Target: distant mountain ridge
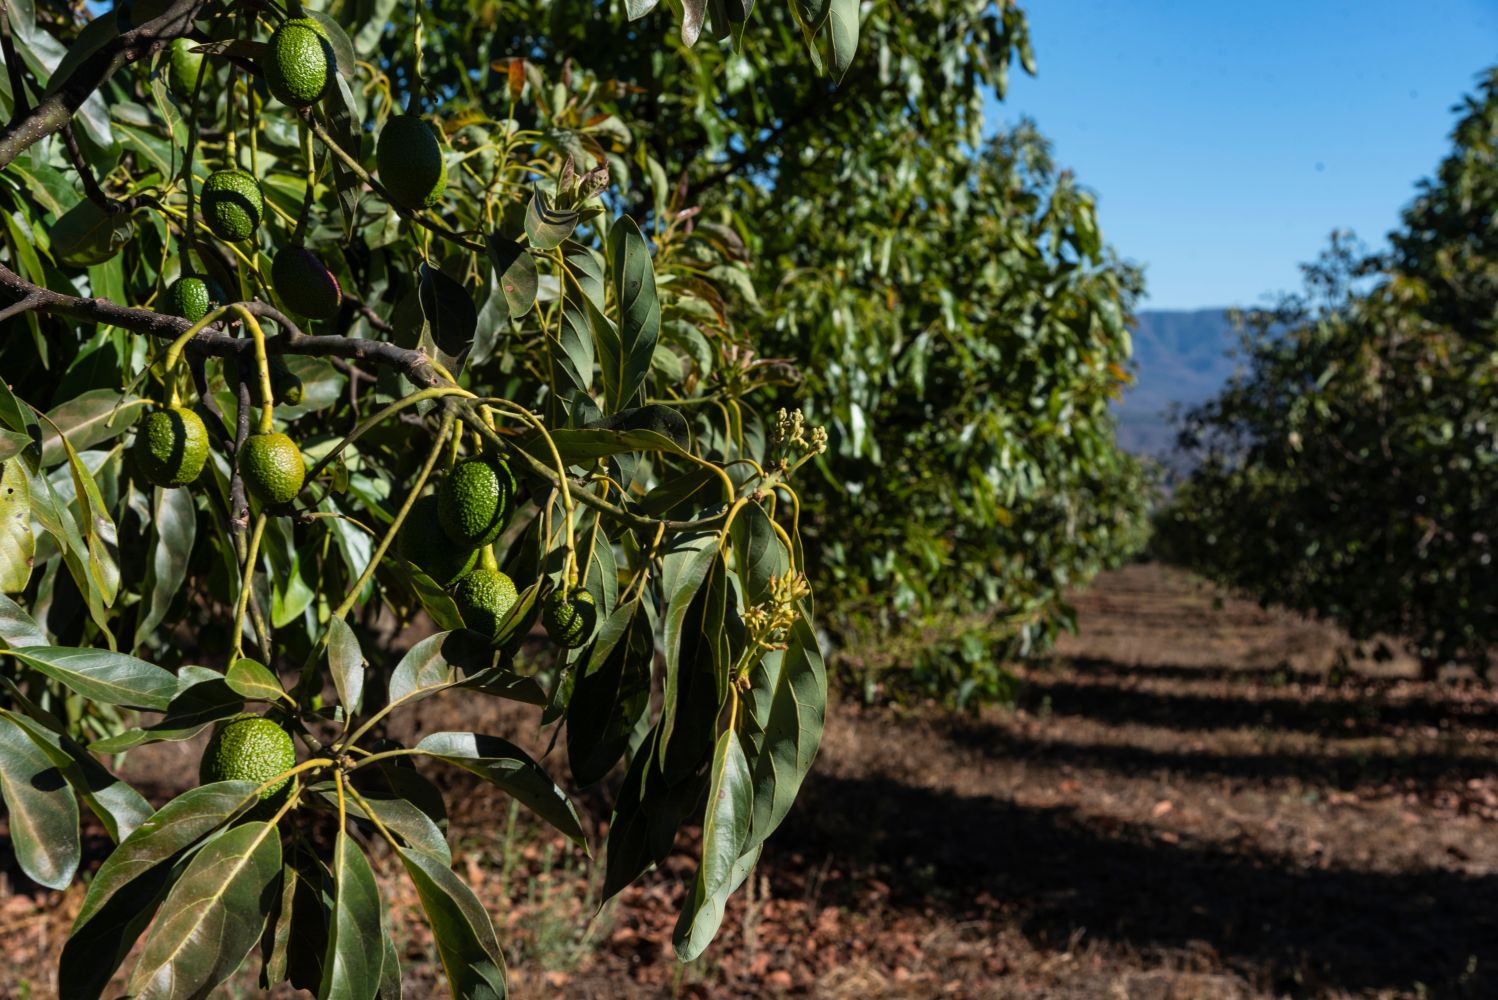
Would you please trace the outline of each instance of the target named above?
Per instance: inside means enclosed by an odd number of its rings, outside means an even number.
[[[1174,447],[1175,429],[1167,418],[1173,405],[1187,407],[1210,399],[1236,369],[1237,361],[1228,353],[1238,342],[1224,308],[1190,310],[1140,310],[1133,328],[1133,372],[1135,381],[1117,406],[1120,442],[1129,452],[1165,458]]]

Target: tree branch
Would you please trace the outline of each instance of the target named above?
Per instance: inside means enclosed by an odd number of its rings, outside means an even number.
[[[0,132],[0,168],[7,166],[33,144],[65,127],[83,104],[108,78],[125,65],[144,58],[190,30],[195,16],[206,0],[176,0],[164,14],[112,40],[78,65],[60,87],[44,96],[35,107],[16,118]]]
[[[267,353],[333,357],[354,361],[367,361],[394,369],[418,386],[431,387],[448,384],[436,373],[426,355],[385,342],[350,338],[337,335],[307,336],[287,317],[268,303],[253,301],[244,304],[249,313],[277,324],[283,335],[266,340]],[[117,304],[103,298],[85,298],[52,291],[30,283],[0,263],[0,293],[20,300],[0,313],[14,312],[23,303],[40,312],[115,326],[168,341],[173,341],[193,325],[183,318]],[[194,335],[187,348],[206,355],[230,358],[253,357],[253,341],[228,335],[220,329],[211,328]]]

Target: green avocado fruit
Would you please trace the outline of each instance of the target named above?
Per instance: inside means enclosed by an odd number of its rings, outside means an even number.
[[[500,623],[517,601],[517,589],[510,577],[501,572],[479,568],[460,578],[452,592],[454,601],[466,626],[492,640],[497,638]]]
[[[204,784],[229,780],[248,781],[260,785],[295,766],[295,746],[289,733],[274,722],[261,716],[245,715],[226,722],[216,729],[205,750],[200,763],[200,782]],[[260,800],[269,799],[281,790],[290,779],[286,778],[260,792]]]
[[[273,95],[289,107],[303,107],[313,104],[323,96],[330,80],[334,57],[323,27],[311,18],[299,18],[286,21],[274,31],[268,43],[262,69],[268,87]]]
[[[166,309],[170,314],[178,316],[194,324],[198,322],[207,314],[213,297],[208,284],[204,279],[193,276],[182,276],[175,280],[166,290],[165,301]]]
[[[285,433],[273,432],[252,434],[247,438],[239,456],[238,467],[246,487],[250,494],[265,504],[284,504],[295,498],[301,490],[305,476],[305,468],[301,454],[295,443]]]
[[[173,40],[169,48],[167,81],[169,90],[176,99],[184,104],[191,101],[203,69],[204,58],[202,53],[192,51],[197,43],[186,38],[179,37]]]
[[[446,475],[438,490],[438,521],[452,542],[469,546],[487,545],[497,539],[508,524],[514,509],[517,483],[507,464],[499,458],[487,457],[466,459],[456,464]]]
[[[446,170],[436,128],[423,118],[413,115],[396,115],[387,121],[377,140],[376,159],[379,178],[393,201],[400,207],[414,209],[429,207],[440,200],[446,185]]]
[[[549,636],[557,645],[567,649],[581,648],[592,635],[597,623],[597,608],[592,594],[584,588],[575,588],[565,595],[560,589],[549,596],[543,611],[543,623]]]
[[[260,224],[265,209],[259,184],[250,173],[236,168],[214,171],[203,183],[201,197],[203,214],[211,231],[221,239],[231,242],[242,242],[250,239]]]
[[[193,410],[183,407],[167,407],[153,410],[142,420],[138,428],[133,453],[139,467],[149,482],[159,487],[170,488],[189,485],[197,479],[205,464],[209,448],[208,434],[202,420]]]
[[[310,319],[327,319],[336,315],[342,302],[341,288],[336,277],[313,252],[299,246],[285,246],[273,258],[271,273],[273,287],[285,306],[292,312]]]
[[[416,500],[402,525],[397,541],[399,555],[408,562],[418,567],[440,586],[447,587],[472,569],[479,556],[478,548],[452,542],[447,536],[438,519],[438,496],[430,492]]]

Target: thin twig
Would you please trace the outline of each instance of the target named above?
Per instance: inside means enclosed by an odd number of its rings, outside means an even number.
[[[114,199],[104,192],[88,163],[79,145],[70,120],[60,131],[73,165],[85,189],[85,194],[89,199],[107,212],[114,214],[132,211],[143,206],[155,206],[160,204],[155,197],[148,195],[138,195],[125,199]]]
[[[230,495],[232,511],[230,520],[231,530],[236,536],[242,536],[249,526],[249,511],[246,491],[238,467],[238,456],[249,434],[251,405],[251,391],[244,364],[237,365],[237,424],[231,468]]]

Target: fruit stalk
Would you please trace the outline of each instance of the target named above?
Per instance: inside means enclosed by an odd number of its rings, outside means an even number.
[[[273,413],[274,401],[264,334],[258,322],[252,314],[241,305],[236,303],[227,308],[240,317],[253,338],[261,390],[262,406],[259,423],[259,432],[263,434],[273,433]]]
[[[239,659],[242,653],[242,635],[244,618],[247,607],[249,594],[252,587],[254,571],[266,521],[266,515],[262,513],[256,518],[249,542],[241,575],[241,586],[236,605],[233,622],[234,636],[234,653],[229,662]],[[267,649],[261,652],[269,659],[271,651]]]

